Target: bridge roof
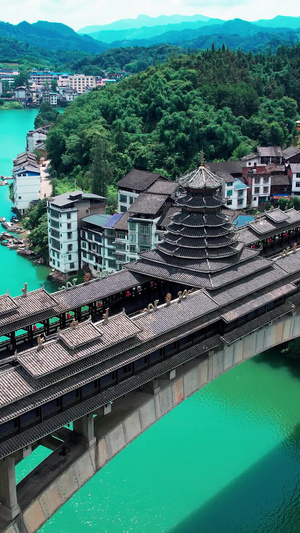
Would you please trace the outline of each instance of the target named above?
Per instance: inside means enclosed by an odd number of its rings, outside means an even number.
[[[260,217],[238,231],[238,239],[247,245],[248,244],[269,238],[279,233],[283,233],[300,225],[300,212],[295,210],[294,207],[283,212],[279,209],[270,210],[262,215]]]

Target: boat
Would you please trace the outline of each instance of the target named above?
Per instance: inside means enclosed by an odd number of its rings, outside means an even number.
[[[18,218],[16,216],[12,216],[10,220],[10,222],[15,223],[19,222]]]
[[[5,220],[6,221],[2,221],[1,224],[3,228],[8,229],[12,227],[12,223]]]
[[[6,218],[4,217],[0,217],[0,223],[5,222],[6,222]]]

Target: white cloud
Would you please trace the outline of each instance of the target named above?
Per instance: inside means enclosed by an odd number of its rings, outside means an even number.
[[[203,14],[212,17],[216,17],[228,20],[237,17],[249,20],[256,20],[260,18],[272,18],[278,14],[283,15],[300,16],[300,9],[298,0],[290,0],[284,4],[278,0],[220,0],[178,0],[165,0],[162,4],[162,0],[148,0],[147,4],[137,0],[131,0],[127,2],[122,0],[18,0],[9,3],[5,0],[0,0],[1,20],[15,24],[24,20],[31,22],[39,20],[46,20],[63,23],[77,29],[86,25],[105,24],[123,18],[136,18],[140,13],[152,16],[178,14],[188,15]]]

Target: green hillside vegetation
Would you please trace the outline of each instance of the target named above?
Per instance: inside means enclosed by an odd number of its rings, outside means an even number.
[[[47,145],[57,179],[76,178],[78,186],[105,195],[107,185],[120,178],[133,167],[162,173],[173,178],[200,164],[200,153],[203,148],[207,160],[217,160],[238,159],[259,145],[287,145],[293,142],[296,131],[294,122],[298,115],[296,98],[300,99],[300,45],[292,48],[281,47],[275,56],[246,54],[241,51],[232,52],[224,48],[219,50],[212,49],[198,54],[176,56],[163,64],[131,77],[114,86],[94,91],[77,99],[56,122],[49,135]]]
[[[14,25],[0,21],[0,37],[4,37],[28,43],[30,47],[35,46],[50,51],[62,50],[60,51],[77,50],[86,53],[92,54],[101,52],[109,47],[105,44],[97,41],[86,35],[79,35],[72,29],[65,25],[57,23],[52,23],[45,21],[39,21],[33,24],[24,21],[19,24]]]

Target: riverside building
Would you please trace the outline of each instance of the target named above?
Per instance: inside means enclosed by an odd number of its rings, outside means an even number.
[[[31,202],[38,201],[40,197],[41,183],[40,169],[36,155],[28,151],[26,151],[18,155],[16,159],[13,162],[13,181],[14,201],[14,205],[18,212],[23,215],[25,210],[28,208]]]
[[[49,239],[49,263],[51,267],[63,274],[69,274],[77,271],[80,267],[79,242],[79,233],[82,219],[88,215],[105,214],[106,198],[98,195],[85,193],[81,191],[74,191],[76,192],[62,194],[53,198],[49,199],[47,208]]]

